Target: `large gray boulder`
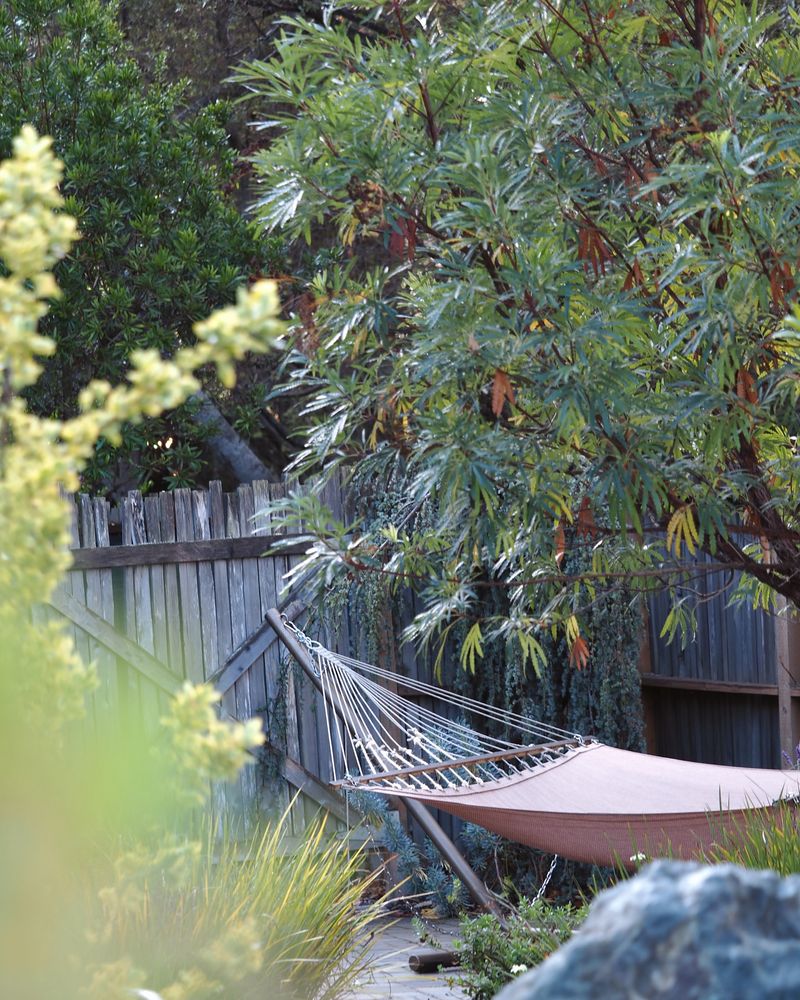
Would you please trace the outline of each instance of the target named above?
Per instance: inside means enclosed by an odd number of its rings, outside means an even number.
[[[634,878],[600,894],[590,908],[589,917],[574,937],[540,966],[503,988],[495,1000],[768,1000],[800,1000],[800,876],[781,877],[771,872],[749,870],[730,865],[711,866],[673,861],[655,861]]]

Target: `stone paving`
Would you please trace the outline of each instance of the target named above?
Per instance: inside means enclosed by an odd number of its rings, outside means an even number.
[[[348,1000],[462,1000],[466,995],[461,989],[448,985],[447,979],[458,972],[452,969],[436,974],[417,974],[408,967],[408,954],[421,947],[419,939],[409,918],[400,918],[387,921],[377,929],[371,944],[372,958],[367,976],[363,979],[356,991],[349,995]],[[427,924],[434,939],[445,949],[449,948],[453,937],[457,935],[457,921],[452,920]]]

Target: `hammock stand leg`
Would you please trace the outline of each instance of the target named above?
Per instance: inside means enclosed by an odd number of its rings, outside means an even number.
[[[404,804],[408,812],[425,832],[443,858],[447,862],[478,905],[495,914],[504,923],[504,917],[499,906],[451,839],[445,832],[428,809],[422,804],[413,799],[405,799]],[[291,632],[286,629],[277,609],[270,609],[265,616],[278,638],[297,661],[310,681],[339,717],[343,724],[347,726],[342,713],[335,701],[324,691],[306,651]]]

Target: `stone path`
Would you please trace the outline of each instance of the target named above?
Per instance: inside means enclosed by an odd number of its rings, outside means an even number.
[[[376,932],[371,946],[372,958],[367,976],[362,981],[356,991],[349,995],[348,1000],[462,1000],[466,995],[461,989],[448,986],[447,979],[459,970],[447,970],[441,973],[421,975],[410,970],[408,963],[409,953],[420,947],[420,941],[409,918],[386,921]],[[457,935],[457,920],[429,924],[431,934],[443,948],[449,948],[451,940]]]

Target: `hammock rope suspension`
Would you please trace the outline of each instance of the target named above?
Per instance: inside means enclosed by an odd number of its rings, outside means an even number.
[[[327,739],[334,775],[334,784],[349,788],[368,786],[371,790],[400,791],[442,791],[468,788],[524,775],[564,757],[589,743],[583,736],[515,713],[485,705],[474,699],[409,678],[400,678],[390,671],[330,651],[307,636],[291,622],[286,624],[309,652],[322,687]],[[489,736],[461,721],[466,713],[503,727],[507,732],[519,734],[518,740]],[[424,697],[443,704],[450,717],[428,708],[393,690],[399,681],[412,697]]]

